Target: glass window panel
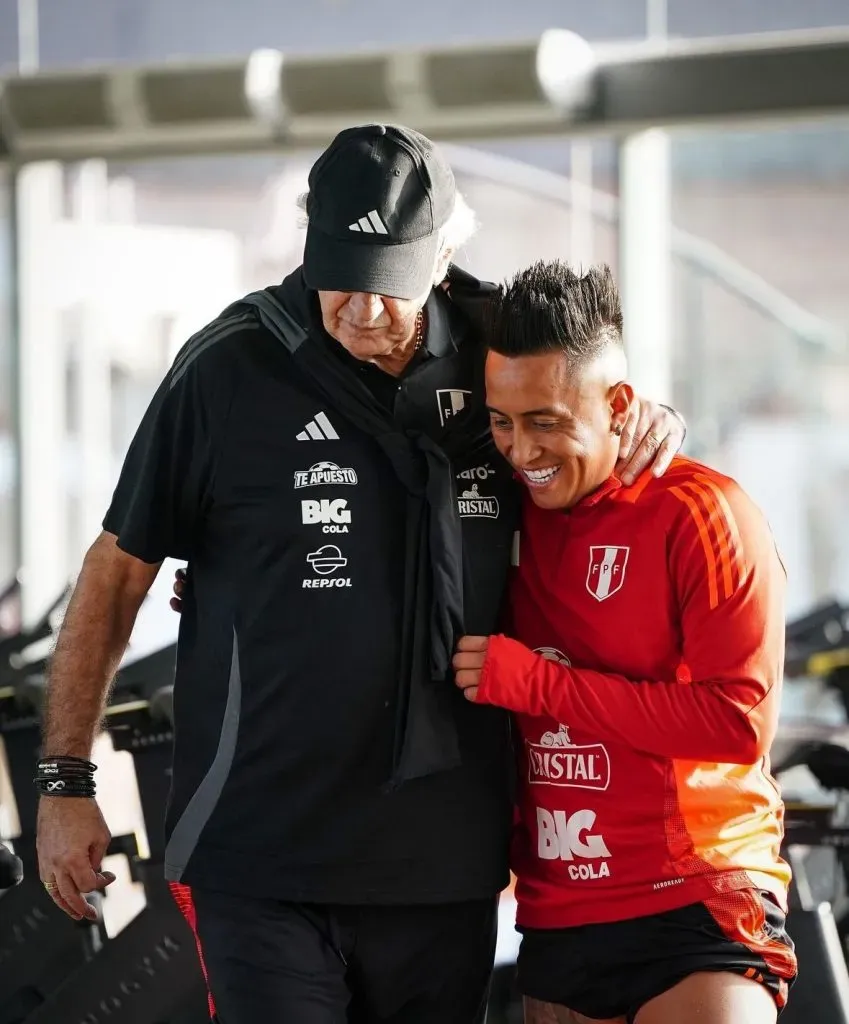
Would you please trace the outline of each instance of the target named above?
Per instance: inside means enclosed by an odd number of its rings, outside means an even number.
[[[725,129],[672,135],[672,218],[678,234],[675,253],[675,398],[691,419],[691,450],[737,477],[766,509],[789,568],[789,614],[796,614],[833,595],[849,598],[849,532],[845,529],[849,484],[849,306],[846,276],[849,229],[849,122],[835,121],[827,124],[736,132]],[[688,239],[711,244],[711,260],[695,257]]]

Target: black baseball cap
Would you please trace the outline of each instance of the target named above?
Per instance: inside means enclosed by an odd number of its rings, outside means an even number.
[[[372,124],[342,130],[312,167],[309,176],[308,222],[303,268],[305,282],[311,290],[364,292],[411,300],[426,293],[431,283],[440,240],[440,231],[454,211],[456,189],[453,172],[434,144],[418,132],[401,126]]]

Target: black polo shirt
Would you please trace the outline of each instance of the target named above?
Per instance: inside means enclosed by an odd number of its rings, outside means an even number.
[[[472,706],[446,681],[462,754],[462,767],[389,788],[392,762],[402,629],[405,492],[376,443],[315,397],[286,352],[249,314],[230,314],[213,322],[185,345],[153,400],[130,448],[104,526],[127,552],[150,563],[172,556],[190,561],[176,662],[174,771],[167,820],[167,877],[225,891],[313,902],[405,903],[462,900],[495,894],[506,882],[510,817],[508,724],[500,710]],[[427,304],[428,344],[399,379],[350,358],[340,347],[339,355],[394,412],[399,425],[437,436],[448,421],[462,416],[481,351],[444,293],[434,292]],[[466,632],[486,634],[495,630],[516,525],[516,495],[509,470],[492,448],[484,457],[455,461],[457,499],[463,527]]]

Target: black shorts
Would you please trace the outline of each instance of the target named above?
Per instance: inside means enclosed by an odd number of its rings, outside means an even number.
[[[751,888],[727,893],[665,913],[616,922],[563,929],[520,929],[523,936],[518,959],[518,986],[525,996],[567,1007],[587,1017],[602,1020],[623,1017],[631,1024],[641,1007],[691,974],[708,971],[732,972],[753,979],[771,990],[779,1010],[784,1006],[797,969],[793,943],[785,930],[785,916],[770,895]]]
[[[249,899],[172,884],[172,893],[196,935],[202,965],[209,989],[212,1018],[218,1024],[255,1024],[288,1020],[300,1024],[483,1024],[496,940],[497,899],[456,904],[397,907],[360,906],[353,907],[287,903],[264,898]]]

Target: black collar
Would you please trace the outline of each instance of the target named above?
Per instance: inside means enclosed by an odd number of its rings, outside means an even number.
[[[427,320],[427,334],[425,348],[429,355],[439,358],[452,354],[458,350],[463,333],[464,324],[462,316],[454,307],[449,298],[440,287],[432,291],[425,304]]]

